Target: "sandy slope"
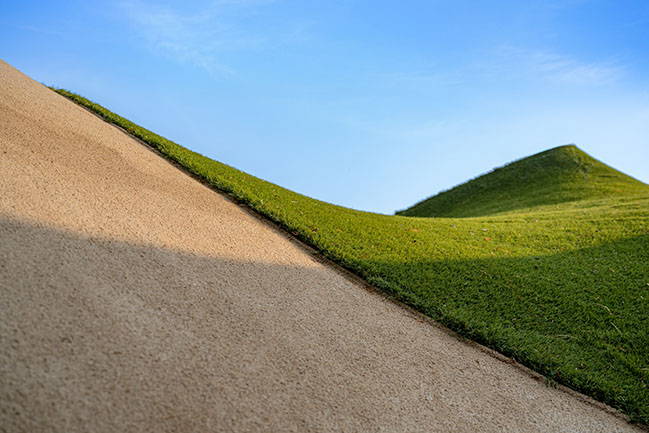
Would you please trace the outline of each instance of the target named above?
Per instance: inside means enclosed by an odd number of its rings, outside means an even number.
[[[309,251],[220,195],[201,185],[131,138],[0,61],[0,432],[260,431],[633,431],[633,427],[604,407],[561,390],[549,388],[521,368],[513,366],[374,293],[310,256]]]

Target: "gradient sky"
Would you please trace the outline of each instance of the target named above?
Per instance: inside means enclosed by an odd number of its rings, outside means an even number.
[[[392,1],[224,0],[191,2],[109,1],[28,1],[4,2],[0,9],[0,58],[40,82],[72,90],[188,148],[285,187],[322,200],[362,210],[391,213],[505,163],[561,144],[574,143],[591,155],[649,184],[649,1],[618,1]]]

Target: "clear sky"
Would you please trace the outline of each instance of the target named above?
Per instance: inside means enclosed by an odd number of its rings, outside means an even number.
[[[3,1],[0,17],[0,58],[38,81],[74,91],[186,147],[270,181],[312,197],[358,209],[390,213],[508,162],[561,144],[574,143],[593,156],[649,184],[649,1],[643,0],[409,1],[216,0],[212,1],[28,1]]]

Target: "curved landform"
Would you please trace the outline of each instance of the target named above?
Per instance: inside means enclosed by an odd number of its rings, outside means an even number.
[[[538,207],[592,199],[611,199],[636,194],[647,194],[647,185],[593,158],[574,145],[564,145],[513,162],[420,202],[405,210],[397,212],[398,215],[421,217],[475,217],[515,211],[521,212],[530,211]]]

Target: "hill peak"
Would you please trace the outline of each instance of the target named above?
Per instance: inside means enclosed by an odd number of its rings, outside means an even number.
[[[590,198],[594,198],[636,192],[649,189],[647,185],[595,159],[573,144],[566,144],[512,162],[420,202],[405,210],[397,212],[397,215],[425,217],[473,217]]]

